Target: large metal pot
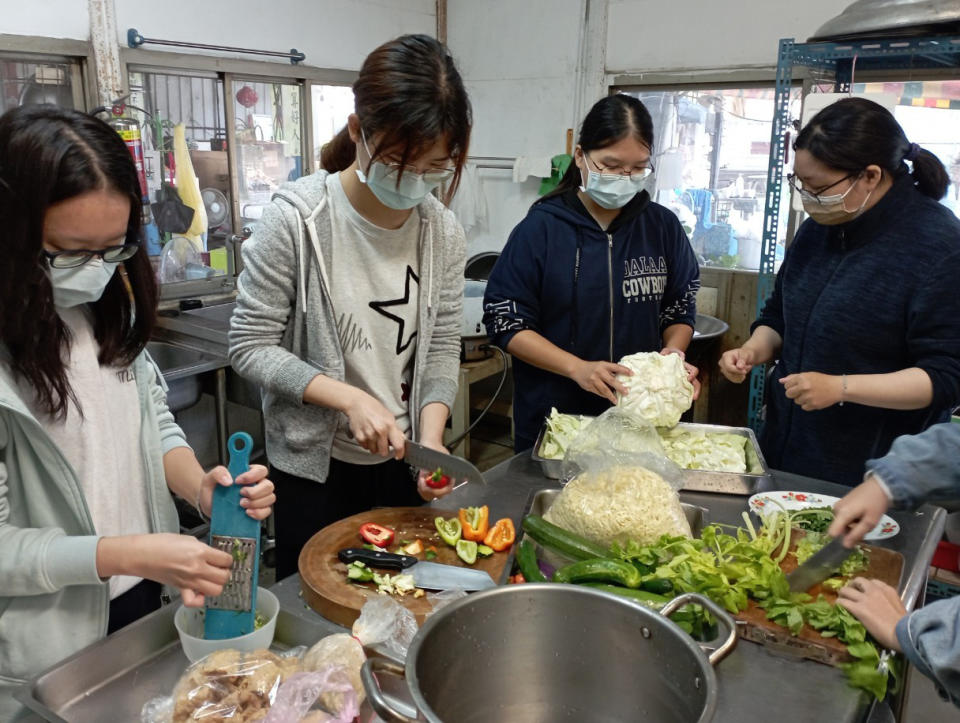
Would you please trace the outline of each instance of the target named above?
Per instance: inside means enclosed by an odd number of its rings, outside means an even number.
[[[591,588],[550,583],[513,585],[473,594],[438,611],[424,624],[410,646],[404,667],[385,659],[368,659],[362,670],[363,683],[374,710],[385,720],[407,722],[413,720],[397,710],[379,688],[375,673],[403,675],[422,720],[439,723],[566,721],[600,723],[645,720],[661,723],[704,723],[713,719],[717,698],[717,684],[713,666],[736,645],[735,623],[725,611],[703,596],[688,594],[673,599],[658,613],[627,599]],[[666,616],[689,602],[705,606],[724,627],[724,642],[714,650],[700,646]]]

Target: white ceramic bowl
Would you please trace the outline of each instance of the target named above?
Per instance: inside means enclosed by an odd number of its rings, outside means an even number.
[[[230,649],[248,652],[269,648],[273,640],[280,604],[276,596],[268,590],[258,586],[257,597],[257,610],[268,620],[263,626],[244,636],[215,640],[203,639],[203,609],[180,606],[175,615],[174,621],[185,655],[192,663],[216,651],[224,649]]]

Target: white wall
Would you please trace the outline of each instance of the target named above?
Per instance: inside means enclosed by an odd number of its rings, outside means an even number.
[[[464,78],[473,104],[474,124],[470,153],[474,156],[550,156],[564,152],[567,128],[574,126],[573,110],[582,8],[580,0],[517,1],[513,0],[448,0],[448,43]],[[538,182],[533,180],[520,184],[512,183],[510,171],[488,170],[480,172],[490,211],[489,230],[468,234],[469,253],[501,249],[509,233],[537,197]]]
[[[610,0],[607,45],[607,73],[702,68],[727,68],[748,65],[775,65],[779,38],[791,37],[803,42],[828,20],[839,14],[852,0],[805,0],[799,3],[779,0],[696,0],[689,2],[667,2],[663,0]]]
[[[4,0],[0,5],[0,33],[16,35],[87,40],[89,36],[89,14],[86,0],[42,0],[38,2],[32,2],[21,0]]]
[[[164,2],[151,2],[144,0],[115,0],[117,23],[121,46],[125,46],[127,29],[133,27],[146,37],[282,51],[295,48],[306,54],[305,65],[357,71],[368,53],[384,41],[408,33],[436,34],[436,0],[168,0]],[[150,50],[165,50],[163,46],[145,45]],[[256,59],[254,55],[241,58]]]

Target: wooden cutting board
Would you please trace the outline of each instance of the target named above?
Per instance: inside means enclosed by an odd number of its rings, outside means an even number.
[[[770,621],[755,601],[750,600],[747,609],[736,615],[738,635],[742,638],[759,643],[773,650],[795,657],[810,659],[833,666],[854,660],[849,654],[846,645],[834,638],[825,638],[806,624],[797,636],[793,636],[787,628]],[[866,545],[861,545],[869,554],[869,567],[855,576],[883,581],[898,589],[905,558],[900,553],[883,548]],[[823,588],[818,584],[808,592],[815,601],[821,593],[832,603],[836,603],[837,593]],[[795,555],[789,554],[780,565],[786,574],[796,569],[798,565]],[[794,529],[794,540],[803,533]],[[795,541],[791,547],[795,550]]]
[[[378,594],[374,582],[359,584],[347,581],[346,566],[337,559],[337,553],[344,548],[362,546],[364,542],[358,532],[362,524],[373,522],[395,529],[395,541],[422,539],[425,545],[434,545],[437,549],[437,556],[433,562],[474,568],[488,572],[495,582],[499,583],[509,556],[509,549],[486,558],[479,557],[474,565],[468,566],[457,557],[456,551],[441,540],[434,524],[435,517],[453,518],[457,516],[457,510],[446,510],[429,507],[395,507],[367,511],[338,521],[322,529],[307,542],[299,556],[299,568],[303,597],[310,607],[328,619],[346,627],[351,627],[367,599]],[[412,594],[395,598],[414,613],[420,625],[432,608],[426,597],[414,598]],[[425,559],[422,552],[417,558]],[[491,524],[497,519],[492,516]]]

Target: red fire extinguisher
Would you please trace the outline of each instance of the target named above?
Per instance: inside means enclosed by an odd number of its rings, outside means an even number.
[[[123,112],[123,106],[115,106],[108,124],[116,130],[127,146],[136,167],[140,184],[142,198],[148,202],[148,192],[144,158],[142,136],[139,123],[134,119],[121,115],[117,115],[117,111]]]

